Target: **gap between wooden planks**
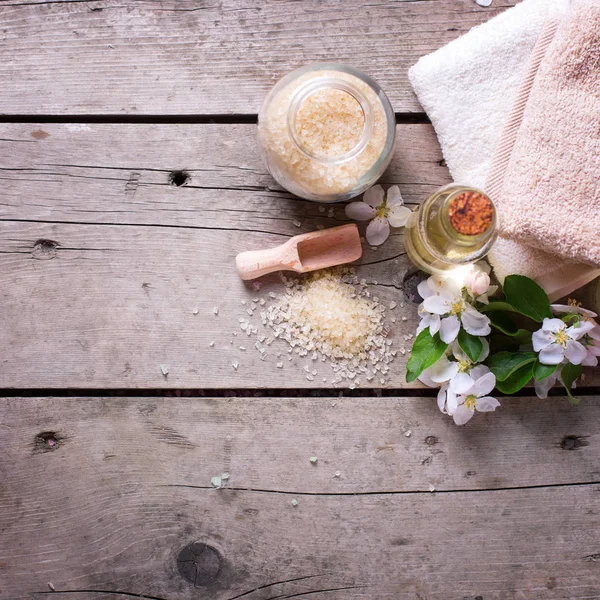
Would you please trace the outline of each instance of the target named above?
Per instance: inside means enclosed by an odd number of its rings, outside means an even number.
[[[28,599],[55,587],[54,597],[117,600],[126,595],[164,600],[284,598],[324,593],[335,600],[472,598],[546,600],[598,598],[600,587],[597,499],[600,490],[598,418],[600,397],[587,398],[574,410],[563,397],[541,402],[536,398],[502,399],[502,408],[490,415],[477,415],[468,427],[458,428],[438,410],[434,399],[398,398],[363,399],[259,398],[202,399],[110,398],[8,398],[0,400],[0,432],[4,455],[0,465],[0,561],[3,573],[0,600]],[[219,551],[221,571],[211,584],[195,587],[179,575],[176,557],[186,545],[199,540]],[[211,477],[230,472],[224,489],[212,490]]]
[[[120,4],[109,0],[87,1],[8,1],[0,4],[0,78],[0,114],[88,114],[256,114],[268,89],[288,71],[311,62],[334,61],[350,63],[376,79],[390,98],[396,112],[413,112],[421,110],[405,73],[420,58],[513,5],[518,0],[496,0],[490,8],[482,9],[471,0],[435,0],[421,1],[303,0],[299,2],[232,0],[197,2],[191,0],[141,1]]]

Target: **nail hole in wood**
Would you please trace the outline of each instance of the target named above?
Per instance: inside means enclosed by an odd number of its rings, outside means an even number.
[[[213,547],[201,542],[194,542],[184,547],[180,552],[177,559],[179,574],[196,587],[206,586],[216,580],[221,569],[222,560],[218,551]]]
[[[415,269],[406,273],[403,279],[402,285],[402,289],[406,298],[412,303],[419,304],[422,300],[418,292],[417,287],[421,282],[429,277],[429,275],[419,270]]]
[[[189,173],[185,171],[172,171],[169,176],[169,182],[170,184],[178,187],[182,186],[188,182],[190,177]]]
[[[568,435],[563,438],[560,445],[562,449],[569,450],[575,450],[582,447],[589,445],[587,441],[581,437],[573,435]]]
[[[48,260],[56,258],[57,248],[59,245],[59,243],[53,240],[47,239],[38,239],[35,243],[33,248],[32,255],[34,259],[41,260]]]
[[[435,436],[430,435],[425,438],[425,443],[430,446],[432,446],[438,443],[439,439]]]
[[[35,437],[34,444],[34,449],[36,453],[55,451],[60,445],[60,437],[56,433],[52,432],[41,432]]]

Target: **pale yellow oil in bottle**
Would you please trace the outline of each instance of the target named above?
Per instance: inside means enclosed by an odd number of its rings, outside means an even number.
[[[475,262],[485,256],[491,247],[496,237],[496,212],[490,199],[480,190],[455,184],[451,184],[440,189],[424,201],[411,217],[405,228],[404,243],[407,255],[418,268],[429,273],[442,275],[457,266]],[[483,196],[479,200],[487,207],[486,214],[490,223],[471,226],[468,220],[478,216],[471,210],[467,216],[452,214],[451,209],[467,193]],[[458,217],[463,218],[469,231],[474,233],[465,234],[457,230]]]

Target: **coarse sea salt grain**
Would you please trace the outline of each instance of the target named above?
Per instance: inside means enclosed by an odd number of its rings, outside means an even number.
[[[274,337],[286,341],[290,346],[288,351],[312,361],[320,356],[324,362],[329,362],[336,376],[334,383],[340,383],[344,380],[352,382],[352,388],[359,386],[358,374],[370,381],[376,373],[386,374],[388,370],[388,364],[394,360],[395,352],[391,350],[391,340],[386,340],[387,332],[384,327],[385,308],[376,297],[371,298],[366,283],[360,286],[354,270],[350,268],[338,268],[320,271],[298,278],[283,278],[286,291],[279,297],[271,291],[268,296],[274,301],[261,315],[262,323],[274,331]],[[307,379],[311,382],[317,373],[305,364],[303,370]],[[260,334],[261,342],[266,338]]]

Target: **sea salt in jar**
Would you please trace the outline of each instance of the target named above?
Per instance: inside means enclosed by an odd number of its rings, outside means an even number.
[[[297,196],[320,202],[333,202],[347,200],[362,193],[378,180],[391,160],[395,138],[395,116],[389,100],[375,81],[354,68],[342,64],[329,63],[309,65],[291,72],[278,82],[268,95],[259,113],[258,132],[261,150],[269,171],[279,184]]]

